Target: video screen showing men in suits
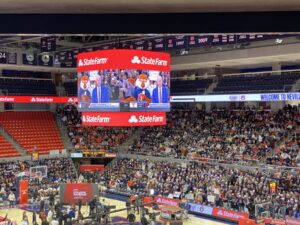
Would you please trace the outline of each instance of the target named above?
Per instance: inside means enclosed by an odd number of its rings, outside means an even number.
[[[121,87],[120,92],[122,96],[120,96],[120,103],[121,111],[169,111],[170,109],[169,96],[170,98],[170,73],[157,71],[126,70],[128,71],[122,73],[123,86]]]
[[[118,69],[120,70],[109,70],[93,71],[78,73],[78,90],[79,108],[82,111],[170,111],[170,106],[169,100],[170,94],[170,73],[166,72],[154,71],[130,70]]]
[[[119,111],[119,88],[121,85],[120,81],[117,79],[118,75],[118,71],[114,70],[106,70],[100,71],[90,71],[86,72],[78,73],[78,108],[82,111]]]

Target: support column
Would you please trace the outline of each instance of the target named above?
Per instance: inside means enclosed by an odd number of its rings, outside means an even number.
[[[282,66],[281,62],[276,62],[272,64],[272,71],[280,71],[281,70],[281,66]],[[280,75],[282,73],[280,72],[276,73],[273,74],[277,75]]]
[[[205,111],[207,112],[211,112],[211,102],[206,102],[205,105]]]

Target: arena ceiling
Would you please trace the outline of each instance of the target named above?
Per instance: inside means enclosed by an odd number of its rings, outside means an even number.
[[[0,13],[149,13],[158,12],[162,13],[173,12],[233,12],[256,11],[300,11],[300,4],[299,0],[269,0],[265,1],[259,0],[185,0],[109,0],[53,0],[49,1],[35,0],[20,0],[16,1],[6,0],[0,0]],[[102,24],[100,20],[98,24]]]
[[[245,47],[241,46],[231,45],[222,46],[222,47],[217,46],[192,50],[186,55],[173,55],[172,62],[172,70],[181,70],[207,68],[211,68],[218,65],[224,68],[235,68],[261,66],[268,66],[273,64],[271,63],[279,62],[285,65],[296,64],[300,64],[300,38],[298,35],[297,37],[285,38],[282,44],[275,43],[274,40],[269,40],[251,43]],[[106,43],[114,43],[127,40],[138,40],[151,37],[149,36],[118,36],[96,35],[74,35],[70,36],[64,35],[57,35],[56,51],[60,51],[84,48],[93,47]],[[18,51],[32,53],[41,54],[40,47],[41,38],[46,35],[20,35],[6,36],[0,35],[0,50],[4,51],[8,50],[13,52]],[[0,69],[14,69],[40,71],[65,72],[74,72],[75,68],[50,68],[22,65],[14,65],[0,64]],[[271,50],[279,49],[276,54]],[[263,52],[265,54],[259,55],[256,54]],[[240,55],[235,56],[233,55],[240,53]],[[249,52],[253,52],[252,56]]]

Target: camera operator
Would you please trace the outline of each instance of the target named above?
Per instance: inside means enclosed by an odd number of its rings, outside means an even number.
[[[94,213],[96,207],[97,201],[96,197],[97,199],[96,195],[93,200],[89,203],[90,209],[89,215],[95,214]]]
[[[79,199],[78,203],[78,207],[79,213],[81,210],[82,205],[82,201],[83,200]]]

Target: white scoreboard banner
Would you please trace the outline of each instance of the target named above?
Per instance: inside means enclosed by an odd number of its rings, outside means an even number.
[[[252,101],[256,102],[271,101],[295,101],[300,100],[300,92],[296,92],[294,93],[271,93],[249,94],[243,94],[211,95],[198,95],[176,96],[171,96],[170,98],[170,102],[247,102]]]

